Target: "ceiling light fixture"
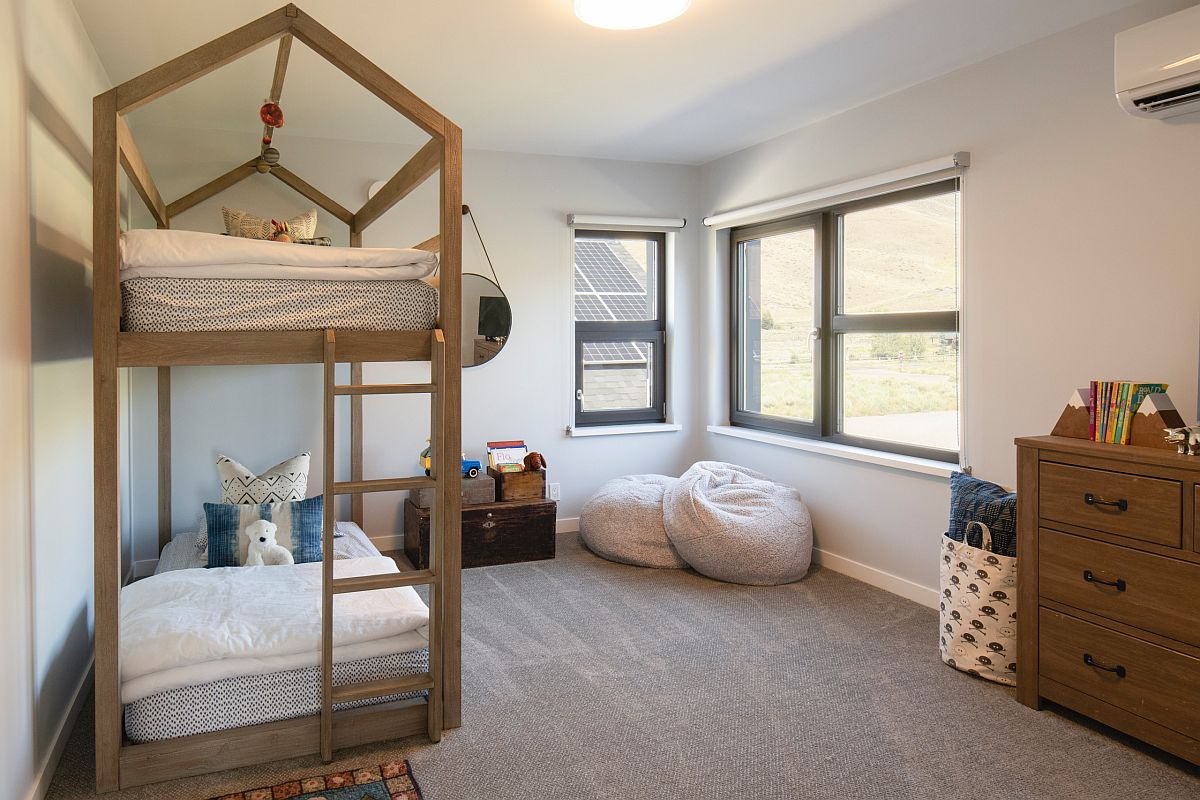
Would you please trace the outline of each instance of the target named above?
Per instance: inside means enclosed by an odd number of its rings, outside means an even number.
[[[691,6],[691,0],[575,0],[574,9],[576,16],[582,21],[590,25],[601,28],[623,30],[647,28],[659,25],[674,19],[683,14]]]

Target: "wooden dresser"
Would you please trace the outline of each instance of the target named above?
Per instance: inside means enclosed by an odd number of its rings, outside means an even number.
[[[1019,557],[1018,700],[1035,709],[1046,699],[1068,707],[1195,763],[1200,763],[1200,457],[1181,456],[1170,451],[1048,436],[1018,439],[1018,551]]]

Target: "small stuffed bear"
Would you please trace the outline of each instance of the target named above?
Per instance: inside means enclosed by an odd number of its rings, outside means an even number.
[[[294,559],[291,552],[276,542],[277,525],[267,520],[258,520],[246,526],[245,533],[249,541],[247,557],[245,566],[256,566],[294,564]]]

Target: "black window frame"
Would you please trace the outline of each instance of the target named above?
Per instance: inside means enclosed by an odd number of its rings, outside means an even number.
[[[656,231],[574,229],[572,239],[572,285],[574,285],[574,253],[576,240],[581,237],[591,239],[633,239],[656,242],[657,246],[654,268],[655,319],[635,321],[574,321],[575,401],[575,427],[596,427],[610,425],[661,423],[666,421],[667,342],[666,337],[667,308],[666,263],[666,232]],[[649,342],[652,347],[650,362],[651,404],[646,408],[594,411],[585,411],[583,407],[583,345],[590,342]],[[574,290],[572,291],[572,320],[575,316]]]
[[[953,333],[959,337],[959,378],[961,382],[961,334],[960,325],[961,291],[954,311],[846,313],[841,309],[843,268],[840,244],[843,215],[856,211],[961,191],[960,179],[956,177],[876,195],[785,218],[733,228],[730,234],[730,425],[958,464],[961,449],[949,450],[851,435],[842,432],[840,368],[845,333]],[[816,260],[813,279],[816,304],[813,336],[814,410],[812,423],[741,409],[745,365],[741,356],[743,316],[741,244],[756,238],[812,228],[815,232]],[[958,392],[958,414],[962,414],[960,384]]]

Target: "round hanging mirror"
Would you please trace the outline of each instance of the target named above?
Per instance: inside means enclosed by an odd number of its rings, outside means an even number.
[[[477,366],[488,362],[499,353],[507,341],[511,326],[511,310],[505,294],[495,282],[484,276],[472,273],[464,273],[462,277],[462,336],[463,348],[462,363],[464,367]]]

